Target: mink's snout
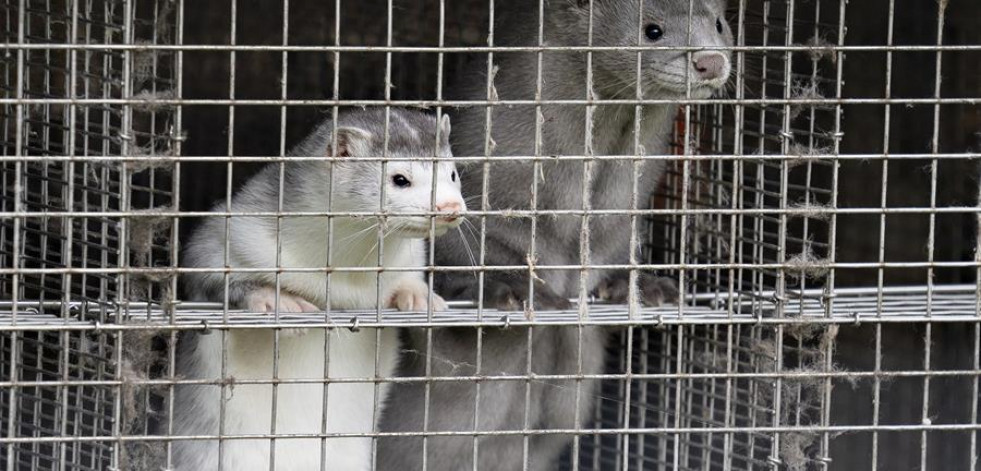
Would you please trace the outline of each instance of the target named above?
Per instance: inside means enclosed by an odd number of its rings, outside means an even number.
[[[710,81],[725,78],[728,73],[728,58],[720,52],[716,51],[699,51],[692,55],[692,65],[701,80]]]
[[[465,211],[465,209],[461,201],[457,200],[451,200],[436,204],[436,209],[438,213],[445,213],[437,217],[438,220],[446,222],[453,222],[460,218],[461,214]]]

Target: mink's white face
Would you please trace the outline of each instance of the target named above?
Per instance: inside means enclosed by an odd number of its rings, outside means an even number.
[[[416,215],[396,216],[398,214],[425,213],[431,211],[438,213],[433,219],[435,235],[441,235],[450,229],[458,227],[462,222],[466,207],[461,191],[460,177],[454,164],[450,162],[428,163],[430,162],[388,162],[385,171],[385,210],[397,214],[388,218],[389,228],[407,237],[428,237],[431,229],[429,217]]]
[[[462,224],[466,206],[461,190],[461,183],[448,142],[450,128],[448,118],[444,118],[441,127],[440,143],[436,146],[435,119],[430,118],[414,123],[401,123],[388,140],[389,150],[384,149],[384,140],[377,137],[385,131],[345,131],[346,151],[350,158],[336,163],[334,167],[334,193],[344,197],[335,200],[348,211],[385,213],[382,224],[386,234],[399,237],[418,238],[440,235]],[[388,160],[384,164],[377,159],[384,155]]]

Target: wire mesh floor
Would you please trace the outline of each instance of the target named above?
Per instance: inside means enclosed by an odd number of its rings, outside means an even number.
[[[764,292],[750,300],[736,299],[729,303],[719,295],[695,295],[688,298],[695,305],[629,308],[629,306],[594,303],[569,311],[537,311],[531,313],[485,309],[479,311],[472,303],[450,302],[450,310],[441,312],[402,312],[389,309],[327,312],[322,315],[306,313],[282,313],[278,316],[234,310],[224,311],[219,303],[177,303],[171,311],[154,304],[132,303],[124,306],[82,302],[64,306],[58,302],[41,303],[25,301],[14,304],[8,301],[0,302],[0,330],[120,330],[171,327],[183,330],[229,327],[244,328],[341,327],[433,327],[552,325],[664,325],[817,323],[828,324],[872,322],[976,322],[981,316],[977,285],[956,285],[837,289],[833,297],[827,298],[822,290],[806,290],[801,298],[779,303],[774,292]],[[65,311],[66,316],[52,314]]]

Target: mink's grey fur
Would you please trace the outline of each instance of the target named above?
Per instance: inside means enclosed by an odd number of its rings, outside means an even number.
[[[424,331],[410,333],[408,353],[402,360],[402,376],[488,375],[490,379],[479,381],[438,381],[428,384],[409,382],[396,384],[382,424],[382,431],[504,431],[573,429],[582,425],[593,402],[595,382],[570,380],[493,381],[493,375],[596,374],[602,372],[608,328],[554,328],[485,330],[481,338],[481,356],[478,370],[477,335],[474,329],[433,329],[431,346]],[[733,42],[724,18],[725,0],[545,0],[544,45],[549,46],[586,46],[592,8],[594,46],[631,46],[643,44],[724,48]],[[537,220],[535,252],[531,257],[531,221],[526,218],[488,217],[484,256],[486,265],[524,265],[533,259],[537,266],[630,263],[630,216],[592,216],[584,233],[580,216],[541,216]],[[415,470],[424,467],[429,470],[518,470],[527,458],[530,470],[552,469],[574,436],[558,433],[523,436],[515,434],[480,437],[475,448],[473,436],[406,437],[381,438],[378,442],[379,470]],[[489,185],[484,189],[481,163],[463,170],[464,194],[471,197],[487,191],[488,210],[530,209],[533,185],[537,178],[537,209],[583,209],[584,167],[581,161],[544,162],[537,177],[531,163],[490,159]],[[492,108],[490,156],[587,155],[586,137],[590,132],[585,105],[542,105],[541,148],[536,152],[536,108],[532,106],[500,106]],[[707,98],[726,83],[730,69],[729,51],[715,50],[725,57],[722,76],[708,81],[699,80],[685,51],[655,50],[641,52],[641,85],[644,99],[684,99],[690,87],[691,98]],[[545,51],[541,87],[542,100],[588,99],[586,53]],[[605,51],[592,54],[593,97],[600,99],[634,99],[637,93],[637,51]],[[591,124],[593,155],[634,155],[635,151],[635,105],[598,105]],[[589,208],[600,210],[624,210],[632,208],[633,161],[592,162]],[[501,100],[536,98],[537,53],[504,52],[494,55],[499,69],[493,83]],[[580,295],[580,272],[538,269],[533,303],[536,309],[563,307]],[[669,138],[678,105],[644,105],[638,139],[644,156],[668,154]],[[485,272],[483,296],[485,306],[521,309],[528,300],[528,270],[517,273]],[[513,2],[518,11],[499,16],[497,45],[538,45],[537,3]],[[474,107],[459,110],[452,141],[457,156],[485,156],[486,108]],[[589,270],[585,290],[619,303],[627,300],[627,274]],[[436,277],[436,290],[446,298],[477,299],[480,289],[473,273],[449,272]],[[639,276],[639,296],[647,305],[676,300],[675,282],[646,273]],[[486,65],[479,63],[461,79],[457,97],[469,100],[488,100]],[[664,171],[666,161],[654,158],[640,165],[638,207],[643,208]],[[469,265],[471,260],[459,238],[442,238],[436,242],[436,265]],[[645,26],[654,23],[660,25],[665,35],[654,43],[643,36]],[[582,233],[590,234],[588,259],[581,259],[580,245]],[[469,242],[478,255],[479,238]]]

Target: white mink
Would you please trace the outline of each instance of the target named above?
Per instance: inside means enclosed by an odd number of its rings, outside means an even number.
[[[378,223],[385,230],[382,267],[423,267],[431,219],[418,213],[428,212],[435,200],[436,210],[447,214],[435,218],[436,235],[458,226],[466,209],[448,141],[450,126],[446,115],[439,124],[433,116],[417,111],[390,109],[388,157],[439,157],[441,161],[388,161],[383,179],[381,162],[360,158],[382,156],[386,133],[384,110],[343,111],[337,118],[337,152],[331,152],[334,120],[327,120],[289,154],[293,156],[337,155],[347,157],[343,162],[295,161],[284,164],[282,206],[283,212],[370,212],[382,209],[396,215],[379,218],[334,217],[330,267],[378,267]],[[362,329],[356,333],[342,328],[329,330],[309,329],[279,334],[278,379],[323,379],[326,350],[330,379],[393,377],[400,347],[396,329]],[[324,383],[288,383],[277,386],[275,434],[321,434],[326,400],[327,433],[373,433],[383,407],[390,387],[385,383],[329,383],[325,400]],[[322,268],[328,266],[328,221],[326,217],[289,217],[277,218],[244,216],[228,218],[228,268]],[[184,378],[235,382],[273,379],[274,329],[231,329],[227,331],[226,372],[222,375],[223,333],[190,334],[181,339],[177,372]],[[379,298],[384,306],[407,310],[427,310],[429,291],[420,271],[388,271],[381,275],[373,272],[336,272],[330,276],[330,309],[375,308]],[[371,468],[371,437],[275,439],[275,470],[320,470],[322,459],[328,470],[358,470]],[[272,433],[273,387],[269,384],[233,384],[225,387],[222,435],[266,435]],[[218,435],[222,405],[220,385],[181,385],[176,390],[174,433],[178,435]],[[325,272],[285,273],[279,274],[279,313],[306,312],[319,319],[328,302]],[[275,272],[232,272],[228,275],[227,296],[230,307],[271,314],[276,311]],[[203,223],[192,236],[184,254],[184,266],[222,269],[226,266],[226,218],[213,216]],[[273,164],[254,176],[232,199],[233,212],[276,212],[280,203],[280,165]],[[223,439],[221,447],[221,470],[271,470],[271,439]],[[187,440],[174,443],[175,469],[193,471],[219,469],[219,440]],[[183,279],[192,300],[223,301],[226,295],[225,273],[191,273]],[[434,309],[446,309],[442,298],[433,294]],[[382,184],[385,188],[385,206],[380,209]],[[436,164],[435,199],[431,195]],[[224,203],[214,209],[224,211]]]

